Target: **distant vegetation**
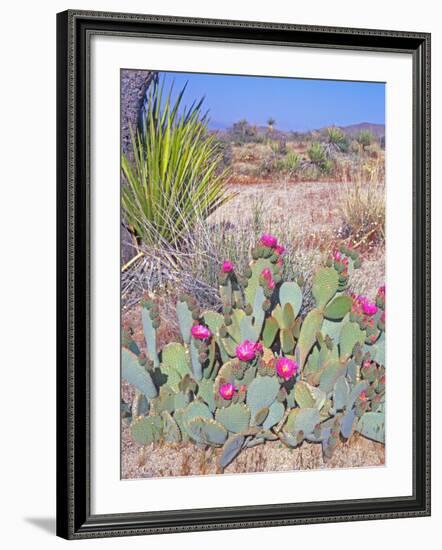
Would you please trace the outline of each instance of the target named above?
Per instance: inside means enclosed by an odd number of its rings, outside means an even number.
[[[230,183],[250,183],[278,181],[282,178],[295,181],[317,181],[323,179],[341,181],[349,181],[361,168],[368,173],[373,172],[373,165],[383,165],[385,141],[384,126],[365,123],[346,127],[332,126],[308,132],[280,131],[274,118],[268,117],[267,126],[253,125],[245,119],[239,120],[226,130],[213,131],[222,151],[224,166],[231,168]],[[375,166],[377,173],[382,176],[382,170]]]

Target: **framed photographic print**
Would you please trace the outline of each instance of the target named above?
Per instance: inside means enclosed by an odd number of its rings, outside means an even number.
[[[430,514],[430,203],[430,35],[421,33],[74,11],[57,14],[58,263],[57,534],[68,539],[421,516]]]

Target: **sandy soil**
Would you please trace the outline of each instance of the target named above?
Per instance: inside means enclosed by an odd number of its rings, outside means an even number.
[[[260,204],[264,218],[272,218],[274,224],[283,222],[297,225],[299,233],[327,233],[332,234],[339,228],[339,211],[337,206],[336,195],[341,184],[334,182],[300,182],[295,183],[283,182],[279,183],[261,183],[245,185],[230,184],[228,188],[239,195],[220,208],[212,215],[212,219],[218,221],[233,221],[240,214],[242,223],[251,218],[255,204]]]
[[[320,445],[304,442],[299,448],[291,449],[276,441],[252,448],[244,449],[238,456],[225,470],[224,474],[267,472],[283,472],[301,470],[382,466],[385,462],[385,446],[355,434],[347,443],[340,442],[332,458],[324,461]],[[121,477],[125,479],[217,474],[216,458],[220,450],[213,448],[206,450],[200,449],[192,444],[153,444],[143,447],[131,440],[128,426],[122,426],[122,468]]]

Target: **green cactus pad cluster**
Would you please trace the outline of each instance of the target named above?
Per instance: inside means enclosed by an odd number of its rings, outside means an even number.
[[[152,298],[142,301],[142,317],[145,345],[135,342],[130,329],[124,328],[122,335],[122,376],[135,390],[133,403],[121,403],[121,419],[129,425],[133,439],[143,445],[159,442],[174,443],[190,441],[198,446],[219,448],[218,466],[222,471],[243,449],[277,440],[290,447],[296,447],[307,441],[321,444],[325,459],[330,457],[341,439],[349,439],[355,431],[374,441],[384,442],[385,436],[385,288],[381,287],[373,303],[347,292],[351,273],[361,265],[359,255],[353,250],[343,247],[332,255],[314,276],[312,292],[316,305],[302,316],[303,291],[298,282],[282,280],[284,257],[274,238],[266,236],[253,248],[251,264],[242,275],[232,270],[220,274],[220,291],[222,311],[201,311],[195,299],[186,295],[179,296],[176,311],[182,342],[170,342],[160,350],[157,345],[157,332],[160,322],[159,307]]]

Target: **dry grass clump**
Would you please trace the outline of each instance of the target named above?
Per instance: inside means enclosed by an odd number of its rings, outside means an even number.
[[[350,239],[353,245],[363,250],[371,249],[376,245],[385,243],[385,186],[380,172],[384,163],[377,160],[362,167],[357,175],[351,183],[346,183],[341,188],[337,202],[340,207],[341,227],[339,233],[339,237]]]

